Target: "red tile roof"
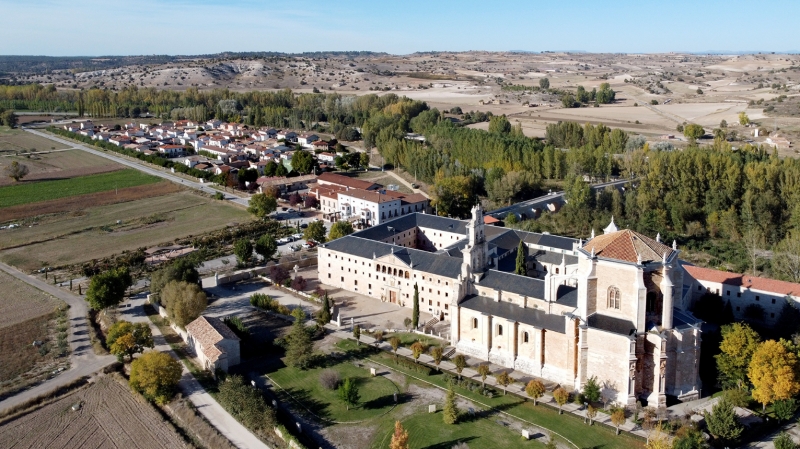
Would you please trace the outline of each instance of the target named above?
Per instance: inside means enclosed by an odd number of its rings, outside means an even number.
[[[378,187],[378,185],[374,183],[333,173],[326,172],[319,175],[318,180],[324,183],[329,183],[357,189],[369,190]]]
[[[800,284],[760,277],[747,275],[688,265],[683,265],[684,270],[693,278],[699,281],[705,281],[746,288],[785,295],[800,296]]]
[[[596,256],[605,258],[619,260],[636,263],[641,255],[641,262],[661,261],[665,254],[668,258],[672,255],[673,250],[667,246],[639,233],[627,229],[598,236],[587,242],[582,248],[591,253],[593,249]]]

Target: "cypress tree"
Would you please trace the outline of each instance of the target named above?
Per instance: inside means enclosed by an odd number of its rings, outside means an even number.
[[[331,313],[330,306],[330,302],[327,291],[326,291],[323,297],[323,301],[322,308],[319,315],[319,323],[324,326],[326,324],[330,322],[332,318]]]
[[[522,241],[520,241],[517,250],[516,264],[515,273],[520,275],[527,276],[527,266],[526,264],[527,248]]]
[[[443,409],[443,419],[446,424],[456,424],[458,420],[459,411],[456,404],[455,393],[452,383],[449,386],[445,401]]]
[[[412,324],[413,328],[417,329],[419,322],[419,292],[417,283],[415,283],[414,288],[413,304],[412,317]]]

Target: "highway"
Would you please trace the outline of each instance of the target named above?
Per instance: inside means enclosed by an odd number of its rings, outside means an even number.
[[[69,140],[61,138],[45,132],[23,127],[23,130],[42,137],[58,142],[71,148],[79,149],[113,161],[120,164],[136,169],[148,174],[166,179],[171,181],[200,191],[205,193],[212,194],[219,192],[223,194],[226,200],[236,203],[245,207],[249,206],[249,199],[236,196],[216,190],[205,184],[199,182],[188,180],[167,171],[146,166],[141,163],[132,161],[112,153],[94,149],[82,144]]]
[[[547,204],[554,202],[559,203],[562,205],[566,203],[563,190],[558,192],[552,192],[546,195],[487,212],[487,214],[502,220],[508,213],[513,212],[519,214],[525,214],[529,219],[534,216],[532,209],[544,209]],[[591,188],[595,191],[602,189],[608,186],[620,187],[631,180],[627,179],[615,181],[592,185]]]

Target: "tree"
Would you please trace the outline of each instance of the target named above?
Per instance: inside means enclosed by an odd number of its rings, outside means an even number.
[[[411,325],[413,321],[410,317],[406,317],[403,322],[404,326],[407,330],[408,331],[411,327]]]
[[[800,229],[796,229],[789,232],[784,239],[779,242],[774,251],[774,257],[772,261],[772,269],[784,279],[795,283],[800,282]]]
[[[549,79],[545,77],[539,79],[539,85],[541,89],[549,89],[550,85]]]
[[[289,204],[292,208],[296,206],[302,202],[302,198],[297,192],[290,194],[288,198]]]
[[[738,423],[733,405],[728,401],[724,399],[713,406],[711,413],[705,412],[705,419],[708,430],[715,440],[717,440],[721,443],[732,443],[739,439],[743,431],[743,427]]]
[[[593,405],[589,404],[586,409],[586,416],[588,420],[588,422],[590,426],[593,424],[593,420],[596,416],[597,414],[597,410]]]
[[[350,407],[358,405],[360,398],[359,390],[358,386],[354,380],[350,378],[346,378],[339,388],[339,396],[342,401],[346,404],[346,408],[348,411]]]
[[[521,239],[520,241],[517,250],[515,274],[527,276],[527,264],[526,260],[527,256],[527,247]]]
[[[456,424],[458,420],[459,415],[459,411],[457,407],[454,388],[452,383],[449,383],[448,390],[446,395],[445,402],[443,408],[443,419],[444,423],[449,425]]]
[[[243,265],[247,265],[252,258],[253,250],[253,245],[248,238],[243,238],[236,241],[234,245],[234,253],[237,258],[239,263]]]
[[[720,345],[720,354],[715,356],[717,364],[719,382],[724,389],[740,388],[747,383],[747,371],[753,354],[758,347],[760,340],[758,333],[745,323],[735,323],[730,325],[726,325],[721,328],[722,341]]]
[[[175,281],[170,281],[164,288],[161,295],[162,301],[169,317],[179,327],[183,328],[200,316],[207,306],[207,296],[197,284]]]
[[[561,98],[562,106],[565,108],[573,108],[580,104],[576,102],[575,98],[572,94],[566,93],[568,94],[564,94]]]
[[[347,221],[338,221],[332,224],[328,236],[328,241],[332,241],[345,236],[352,234],[354,231],[353,227],[351,223]]]
[[[722,119],[719,126],[720,126],[721,129],[727,128],[728,124],[726,120],[724,119]]]
[[[15,114],[13,110],[8,110],[0,113],[0,124],[7,126],[10,128],[15,128],[18,122],[18,118],[16,114]]]
[[[761,343],[753,354],[748,369],[748,376],[753,386],[752,395],[753,399],[761,403],[763,408],[768,404],[776,401],[789,399],[800,392],[800,384],[797,379],[797,358],[794,352],[787,349],[786,341],[767,340]]]
[[[315,160],[312,154],[303,150],[299,150],[294,152],[291,159],[292,168],[299,173],[304,174],[310,173],[313,168],[315,164]]]
[[[412,325],[414,329],[417,329],[419,325],[419,293],[418,284],[415,282],[414,287],[412,315]]]
[[[611,420],[614,425],[616,429],[616,434],[619,435],[619,427],[626,422],[625,410],[621,407],[618,407],[612,410],[611,416]]]
[[[542,397],[546,390],[545,385],[541,381],[536,379],[531,379],[527,384],[525,390],[527,395],[532,398],[534,402],[534,406],[537,405],[538,399]]]
[[[455,365],[459,380],[461,380],[461,374],[463,370],[467,365],[466,359],[462,354],[458,354],[454,357],[453,362]]]
[[[393,337],[391,338],[390,338],[389,342],[395,355],[395,358],[397,358],[397,351],[399,347],[401,342],[399,338],[397,337]]]
[[[288,270],[282,266],[278,265],[272,265],[269,269],[269,276],[272,281],[276,285],[284,285],[285,281],[289,279],[290,277]]]
[[[611,88],[609,83],[601,83],[595,95],[595,99],[598,104],[608,104],[614,102],[616,93]]]
[[[154,344],[150,327],[145,323],[138,323],[134,324],[124,320],[115,323],[109,329],[106,338],[106,343],[109,348],[111,353],[117,356],[120,362],[125,355],[129,356],[131,362],[134,354],[143,352],[145,348],[153,348]]]
[[[491,374],[491,370],[489,365],[487,364],[482,364],[477,367],[477,371],[480,376],[481,376],[482,382],[482,389],[485,389],[485,382],[487,377]]]
[[[511,130],[511,125],[509,121],[505,115],[500,115],[491,117],[489,123],[488,132],[493,133],[508,134]]]
[[[706,133],[702,126],[692,123],[684,126],[683,130],[683,134],[689,139],[693,141],[701,137]]]
[[[774,326],[772,328],[771,332],[776,338],[780,338],[790,340],[797,331],[800,324],[800,311],[794,304],[794,300],[789,297],[786,297],[780,312]]]
[[[10,165],[9,165],[4,168],[4,174],[8,177],[12,179],[16,182],[18,182],[26,176],[30,172],[27,166],[16,161],[12,161]]]
[[[175,389],[182,375],[182,365],[166,353],[151,351],[144,354],[132,362],[129,381],[129,385],[148,399],[162,405],[168,402],[174,394]]]
[[[509,385],[514,382],[514,379],[510,376],[506,370],[502,370],[495,375],[496,383],[503,386],[504,392],[506,396],[508,384]]]
[[[658,427],[653,430],[649,436],[644,449],[672,449],[672,444],[668,435],[662,431],[660,427]]]
[[[450,176],[440,178],[435,181],[432,193],[433,199],[432,203],[436,208],[439,216],[465,217],[469,215],[473,206],[478,203],[477,186],[474,179],[470,176]]]
[[[443,356],[443,349],[442,347],[437,345],[438,346],[432,346],[430,352],[437,370],[439,370],[439,366],[442,360]]]
[[[773,411],[776,417],[781,421],[787,421],[791,419],[797,409],[797,404],[795,398],[790,398],[788,399],[778,400],[773,403]]]
[[[585,385],[584,384],[583,394],[586,399],[591,402],[596,402],[600,400],[601,396],[601,387],[597,380],[596,376],[591,376],[587,381]]]
[[[559,406],[559,414],[563,413],[562,407],[569,399],[569,394],[566,389],[560,386],[553,391],[553,397]]]
[[[297,275],[292,281],[290,287],[294,290],[301,292],[307,289],[307,281],[302,277],[304,276]]]
[[[248,212],[261,219],[265,219],[273,212],[277,209],[277,198],[261,193],[252,196],[249,202]]]
[[[773,441],[774,449],[796,449],[797,446],[790,435],[784,431],[781,431]]]
[[[276,241],[272,235],[268,234],[264,234],[257,240],[254,247],[257,254],[258,254],[264,259],[265,263],[272,259],[276,252],[278,246]]]
[[[126,290],[132,285],[133,281],[127,267],[122,267],[99,273],[93,276],[92,275],[86,295],[86,299],[93,310],[99,310],[118,305],[124,298]]]
[[[359,326],[357,325],[355,325],[353,329],[353,336],[355,339],[357,343],[357,345],[360,345],[360,341],[361,331]]]
[[[323,222],[318,220],[311,222],[305,230],[303,235],[304,239],[314,241],[319,243],[323,243],[326,241],[325,232],[325,227]]]
[[[409,449],[408,441],[409,437],[408,433],[403,427],[400,421],[396,421],[395,426],[395,430],[390,443],[389,449]]]
[[[750,124],[750,120],[745,111],[741,111],[738,115],[738,117],[740,125],[745,126]]]
[[[677,430],[675,440],[674,438],[672,449],[705,449],[709,447],[705,440],[703,433],[694,425],[686,425]]]
[[[369,153],[367,152],[361,152],[363,153],[359,153],[359,158],[360,166],[365,168],[369,167],[370,157]]]
[[[319,313],[318,318],[318,324],[324,325],[330,322],[332,318],[331,313],[331,309],[330,300],[327,291],[325,291],[322,301],[322,306]]]
[[[424,345],[421,342],[417,341],[410,346],[415,363],[418,363],[418,360],[422,353],[423,353],[425,349]]]
[[[311,366],[313,346],[309,333],[304,324],[305,314],[301,308],[297,308],[292,311],[294,322],[287,338],[286,361],[286,365],[296,368],[305,369]]]
[[[193,284],[198,284],[200,279],[199,274],[194,263],[187,258],[179,258],[170,264],[154,272],[151,277],[150,290],[151,294],[160,294],[164,286],[171,281],[187,282]]]
[[[307,195],[304,199],[304,207],[307,208],[317,208],[318,204],[318,201],[316,197],[311,195]]]

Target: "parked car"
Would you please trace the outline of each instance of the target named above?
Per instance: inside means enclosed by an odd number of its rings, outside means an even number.
[[[300,226],[301,229],[304,229],[308,228],[308,224],[306,223],[302,223]]]
[[[279,244],[286,244],[292,242],[290,241],[294,241],[292,239],[288,237],[283,237],[285,238],[278,239],[277,242]]]
[[[284,211],[284,212],[288,210],[288,208],[286,207],[281,207],[281,210]]]
[[[316,245],[314,242],[309,240],[310,241],[305,241],[307,242],[302,245],[303,248],[308,249],[314,248]]]
[[[411,186],[413,189],[418,189],[419,187],[419,185],[415,183],[412,183]]]
[[[302,233],[297,233],[292,235],[292,237],[295,239],[302,239],[303,235]]]

